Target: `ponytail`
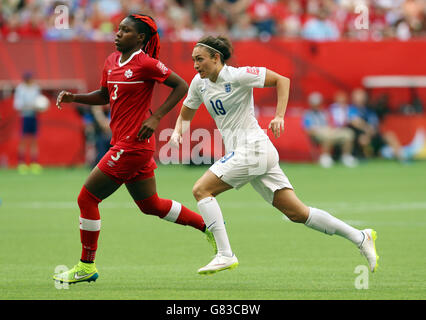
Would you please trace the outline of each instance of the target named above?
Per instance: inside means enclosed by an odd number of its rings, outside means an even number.
[[[156,23],[155,23],[154,19],[147,15],[142,15],[135,14],[128,16],[138,23],[138,31],[141,33],[145,33],[146,37],[148,37],[148,42],[147,40],[143,49],[148,55],[155,59],[159,59],[160,44],[160,40]]]

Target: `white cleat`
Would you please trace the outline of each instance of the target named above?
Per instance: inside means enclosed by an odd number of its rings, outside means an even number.
[[[358,160],[356,158],[349,154],[345,154],[347,155],[343,155],[341,159],[342,163],[347,167],[352,168],[356,167],[358,164]]]
[[[234,253],[231,258],[220,254],[217,254],[210,263],[203,267],[198,270],[198,273],[202,275],[214,274],[220,271],[233,269],[237,267],[239,263],[237,258]]]
[[[359,248],[362,255],[365,256],[368,262],[369,266],[371,272],[375,272],[377,270],[379,257],[377,254],[375,245],[375,241],[377,238],[377,234],[375,230],[371,229],[366,229],[361,231],[364,235],[364,239],[362,243]]]
[[[319,164],[324,168],[331,168],[333,166],[334,162],[334,161],[330,155],[326,154],[322,154],[319,158]]]

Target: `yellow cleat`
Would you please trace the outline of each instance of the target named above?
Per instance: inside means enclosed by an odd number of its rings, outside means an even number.
[[[41,174],[43,169],[41,165],[37,163],[31,163],[30,166],[31,172],[36,175]]]
[[[377,238],[377,233],[375,230],[371,229],[364,229],[366,230],[362,230],[362,231],[364,235],[364,239],[360,247],[360,250],[361,254],[365,256],[368,262],[371,273],[377,271],[378,267],[378,263],[379,257],[376,250],[375,242]]]
[[[71,284],[85,281],[89,282],[94,281],[98,278],[98,272],[95,263],[84,263],[80,261],[79,263],[70,270],[53,276],[53,279],[58,282]]]
[[[20,164],[17,166],[17,170],[19,174],[24,175],[28,174],[29,170],[30,170],[29,166],[28,166],[25,164]]]

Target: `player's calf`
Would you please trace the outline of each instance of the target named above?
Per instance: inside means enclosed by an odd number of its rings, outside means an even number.
[[[95,260],[95,256],[97,248],[97,244],[99,236],[101,226],[101,222],[100,217],[98,206],[102,199],[99,199],[87,190],[87,189],[84,185],[78,197],[78,204],[81,212],[80,217],[80,235],[82,246],[82,250],[81,261],[92,262]]]
[[[205,228],[205,224],[203,218],[198,214],[190,210],[177,201],[166,199],[159,198],[157,194],[155,194],[150,197],[142,200],[135,201],[138,206],[143,213],[151,215],[157,216],[162,219],[175,223],[183,225],[189,225],[199,230],[204,232]]]
[[[284,188],[286,189],[277,190],[274,195],[273,206],[279,210],[289,218],[292,222],[299,223],[305,223],[309,216],[309,208],[300,201],[297,197],[292,189]]]

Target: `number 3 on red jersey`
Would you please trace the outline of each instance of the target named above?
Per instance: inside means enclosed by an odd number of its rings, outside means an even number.
[[[116,100],[117,98],[118,84],[116,84],[112,87],[114,87],[114,89],[113,93],[111,97],[112,100]]]

